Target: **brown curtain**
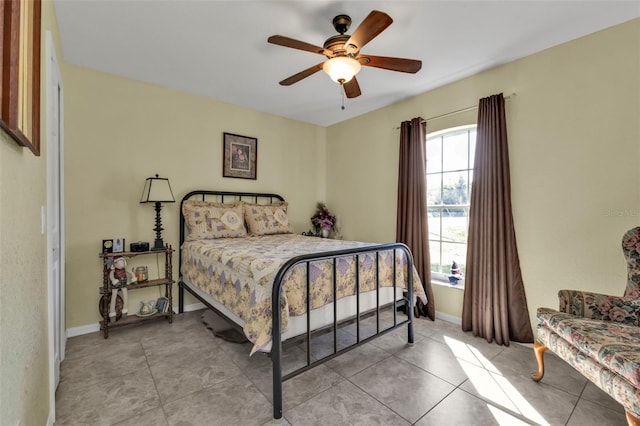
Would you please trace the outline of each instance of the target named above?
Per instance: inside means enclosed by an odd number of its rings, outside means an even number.
[[[413,255],[415,267],[423,285],[428,301],[426,306],[419,300],[417,309],[418,315],[427,316],[431,319],[435,320],[435,309],[431,280],[428,234],[426,191],[426,145],[426,124],[422,118],[415,118],[410,121],[401,122],[400,131],[400,145],[397,214],[396,241],[406,244],[410,249]]]
[[[471,196],[462,325],[463,331],[473,331],[474,335],[483,337],[489,342],[495,339],[496,343],[509,346],[510,340],[528,343],[533,342],[533,337],[519,262],[511,207],[510,186],[510,174],[504,97],[500,94],[481,99],[479,104],[474,171]]]

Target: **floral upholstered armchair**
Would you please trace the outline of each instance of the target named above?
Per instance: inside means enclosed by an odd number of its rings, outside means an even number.
[[[534,350],[538,365],[538,371],[531,377],[536,381],[540,381],[544,374],[544,352],[549,349],[621,404],[625,408],[628,424],[640,426],[640,226],[632,229],[624,234],[622,242],[623,253],[627,262],[628,278],[624,296],[620,297],[589,292],[566,290],[559,290],[559,311],[547,308],[538,308],[537,313],[538,323],[536,340]]]
[[[623,253],[627,262],[628,278],[624,296],[620,297],[595,293],[572,290],[560,290],[558,295],[560,311],[586,318],[626,323],[640,326],[640,227],[635,227],[624,234],[622,242]]]

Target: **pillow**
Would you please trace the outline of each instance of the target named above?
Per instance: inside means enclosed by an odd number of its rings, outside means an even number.
[[[244,217],[248,227],[249,233],[253,235],[261,235],[284,234],[295,233],[289,222],[287,211],[288,203],[284,202],[272,203],[274,204],[262,205],[258,204],[244,203]]]
[[[243,203],[232,203],[228,204],[199,201],[184,201],[182,210],[188,230],[187,241],[222,238],[243,237],[247,235],[243,217]]]

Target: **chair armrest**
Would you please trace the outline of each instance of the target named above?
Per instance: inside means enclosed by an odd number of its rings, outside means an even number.
[[[559,300],[559,311],[586,318],[608,321],[613,321],[640,326],[640,299],[625,297],[621,297],[590,292],[573,290],[560,290],[558,294]]]

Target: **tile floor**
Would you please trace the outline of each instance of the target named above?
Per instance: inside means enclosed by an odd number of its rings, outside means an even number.
[[[284,425],[519,425],[524,424],[557,425],[626,425],[622,407],[551,353],[547,351],[545,378],[538,384],[528,377],[537,367],[531,348],[516,344],[507,348],[486,342],[460,330],[459,326],[440,320],[434,322],[418,318],[414,346],[406,346],[406,327],[390,333],[287,381],[284,385]],[[270,358],[260,353],[249,358],[250,345],[226,342],[214,336],[202,322],[202,310],[176,316],[173,325],[161,320],[112,330],[107,341],[98,333],[69,338],[65,357],[61,367],[61,378],[56,397],[56,425],[180,425],[272,425]],[[306,358],[306,343],[287,344],[284,354],[286,371]],[[326,340],[334,340],[331,333],[312,340],[311,350],[314,357],[327,350]],[[354,340],[354,325],[340,330],[337,341]],[[364,336],[372,318],[361,324]]]

